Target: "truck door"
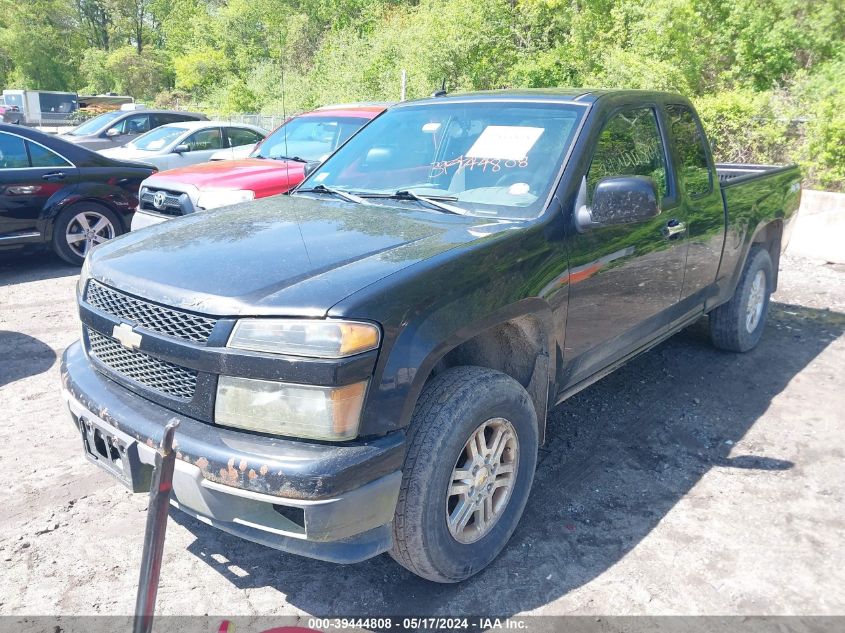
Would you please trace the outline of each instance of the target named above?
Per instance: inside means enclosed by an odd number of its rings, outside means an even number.
[[[715,281],[722,251],[725,233],[725,220],[724,205],[711,157],[701,125],[693,111],[686,105],[672,104],[665,107],[677,167],[681,206],[679,213],[686,226],[689,244],[684,282],[680,299],[682,309],[678,317],[683,317],[685,313],[699,309],[703,312],[705,299],[715,291]]]
[[[586,194],[589,205],[599,180],[622,176],[646,176],[654,182],[661,210],[657,216],[633,222],[598,227],[572,236],[570,243],[570,291],[564,352],[565,384],[577,383],[636,349],[665,331],[668,315],[677,302],[683,285],[686,245],[683,225],[677,216],[677,194],[663,130],[656,106],[636,106],[612,111],[605,120],[594,146],[585,179]]]

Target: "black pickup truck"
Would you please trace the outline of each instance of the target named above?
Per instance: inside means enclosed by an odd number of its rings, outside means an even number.
[[[345,564],[388,552],[411,572],[439,582],[458,582],[486,567],[505,546],[525,508],[550,408],[706,314],[715,346],[738,353],[753,349],[763,333],[770,295],[777,285],[779,256],[801,196],[798,168],[716,164],[690,101],[675,94],[623,91],[546,90],[465,94],[402,103],[387,110],[318,167],[290,197],[276,197],[190,216],[121,237],[91,251],[77,289],[83,339],[66,350],[61,368],[64,392],[88,457],[136,491],[146,490],[163,428],[174,417],[180,420],[173,504],[221,530],[282,550]]]

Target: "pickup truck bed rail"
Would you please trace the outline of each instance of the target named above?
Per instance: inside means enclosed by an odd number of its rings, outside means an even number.
[[[771,175],[777,172],[791,169],[795,165],[773,165],[730,163],[716,163],[716,169],[718,178],[723,187],[735,184],[738,181],[744,181],[756,177],[764,175]]]

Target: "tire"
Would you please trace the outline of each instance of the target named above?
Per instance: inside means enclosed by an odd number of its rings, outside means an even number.
[[[538,431],[536,413],[528,393],[519,383],[504,373],[480,367],[467,366],[450,369],[435,377],[424,389],[417,403],[408,432],[408,449],[403,470],[403,478],[393,525],[393,545],[391,556],[404,567],[423,578],[442,583],[459,582],[484,569],[503,549],[516,527],[527,502],[537,461]],[[485,450],[495,449],[494,438],[501,436],[498,467],[482,466],[473,475],[473,464],[465,463],[473,449],[467,443],[478,433],[484,433]],[[455,522],[448,526],[449,512],[456,519],[461,513],[456,511],[461,504],[467,508],[476,508],[462,528]],[[469,490],[485,496],[478,505],[469,505]],[[454,473],[466,473],[469,477],[452,487]],[[486,525],[479,520],[485,511],[490,518]],[[465,492],[449,496],[448,492],[463,487]],[[510,476],[510,486],[502,485]]]
[[[746,352],[756,347],[762,336],[766,324],[773,277],[773,267],[769,252],[760,246],[753,246],[747,259],[744,269],[731,300],[713,310],[710,314],[709,320],[711,341],[717,348],[734,352]]]
[[[103,205],[95,202],[86,202],[75,203],[61,211],[54,222],[52,244],[52,248],[57,255],[70,264],[81,265],[90,248],[115,237],[123,233],[123,226],[115,213]],[[80,240],[75,241],[71,236],[81,236],[85,234],[82,218],[87,219],[89,231],[101,226],[99,230]],[[103,220],[108,224],[102,225]]]

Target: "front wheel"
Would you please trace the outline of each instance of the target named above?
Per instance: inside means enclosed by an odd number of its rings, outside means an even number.
[[[81,202],[70,206],[58,214],[54,225],[52,246],[57,255],[69,263],[77,265],[81,265],[89,251],[95,246],[122,234],[122,227],[116,215],[109,209],[97,203],[89,202]]]
[[[409,431],[409,444],[393,528],[394,545],[391,554],[400,564],[419,576],[443,583],[459,582],[482,570],[501,552],[515,529],[524,509],[530,491],[537,459],[538,433],[536,414],[528,393],[518,382],[501,372],[479,367],[460,367],[450,369],[435,377],[425,388],[416,406]]]
[[[745,352],[754,348],[760,342],[766,322],[773,279],[773,265],[769,253],[761,246],[753,246],[750,252],[741,276],[731,300],[713,310],[709,316],[711,341],[717,348],[737,352]]]

